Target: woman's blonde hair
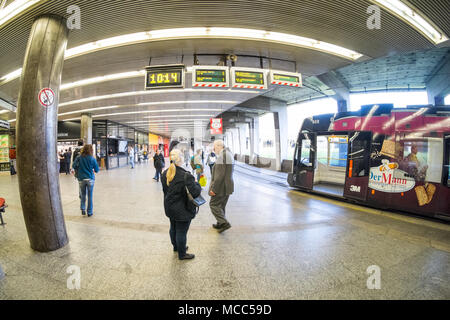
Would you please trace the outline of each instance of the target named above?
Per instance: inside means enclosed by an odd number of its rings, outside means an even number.
[[[170,155],[170,159],[171,163],[166,176],[167,181],[167,185],[169,186],[171,181],[174,179],[176,172],[176,166],[182,165],[183,161],[182,154],[180,150],[179,149],[175,149],[171,151]]]

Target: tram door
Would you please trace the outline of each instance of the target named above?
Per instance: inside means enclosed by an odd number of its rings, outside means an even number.
[[[346,179],[344,191],[344,197],[364,201],[366,200],[368,188],[370,171],[370,163],[369,165],[372,134],[373,133],[361,131],[363,132],[354,132],[349,134],[348,151],[347,166]]]
[[[305,189],[311,190],[313,189],[316,154],[317,137],[315,133],[304,132],[299,134],[299,138],[297,143],[296,150],[294,158],[294,167],[291,185]]]
[[[450,133],[446,133],[444,136],[444,162],[443,167],[442,180],[443,184],[440,198],[441,199],[440,204],[439,213],[447,217],[450,217]]]

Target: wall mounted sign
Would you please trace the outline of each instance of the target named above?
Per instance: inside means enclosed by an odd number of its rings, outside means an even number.
[[[303,86],[302,81],[302,75],[299,73],[293,73],[289,72],[272,70],[269,74],[270,83],[272,84],[288,86],[295,87],[301,87]]]
[[[53,106],[53,105],[55,101],[55,94],[53,90],[49,88],[45,88],[39,91],[38,97],[40,104],[44,107],[48,107],[46,108]]]
[[[192,69],[192,87],[205,87],[220,88],[229,87],[229,67],[213,66],[215,67],[209,66],[194,66]]]
[[[232,88],[238,88],[255,89],[262,90],[267,89],[267,80],[266,74],[267,70],[263,69],[247,68],[231,67]]]
[[[146,67],[146,78],[145,89],[147,90],[165,88],[184,88],[185,84],[185,65],[167,65],[165,66],[156,66]]]
[[[211,118],[210,126],[211,130],[211,135],[214,135],[223,134],[223,119],[221,118]]]

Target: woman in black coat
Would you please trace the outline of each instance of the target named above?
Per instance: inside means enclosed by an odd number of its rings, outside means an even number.
[[[165,162],[164,157],[161,153],[159,149],[156,152],[155,156],[154,154],[154,166],[156,171],[153,179],[159,182],[159,177],[160,179],[162,169],[165,167]]]
[[[188,254],[186,245],[187,239],[187,234],[191,221],[196,216],[196,208],[189,200],[187,194],[186,187],[194,198],[198,197],[201,192],[201,186],[197,183],[192,175],[181,167],[184,162],[183,156],[180,150],[176,149],[170,153],[171,164],[169,168],[162,174],[161,179],[164,195],[164,202],[165,214],[170,220],[170,236],[174,251],[178,251],[179,260],[192,259],[196,256],[193,254]]]

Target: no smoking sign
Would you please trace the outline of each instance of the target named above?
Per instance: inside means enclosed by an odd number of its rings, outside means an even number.
[[[54,104],[55,98],[55,94],[53,90],[49,88],[44,88],[39,92],[38,96],[40,104],[44,107],[50,107]]]

